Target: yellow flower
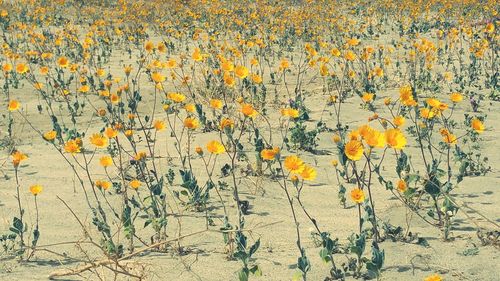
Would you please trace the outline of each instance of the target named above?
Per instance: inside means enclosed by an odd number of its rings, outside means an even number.
[[[365,198],[364,192],[360,188],[356,188],[352,190],[350,194],[351,198],[355,203],[360,204],[364,202]]]
[[[291,108],[283,108],[285,109],[281,109],[281,113],[283,117],[284,116],[292,118],[298,118],[299,116],[299,110]]]
[[[416,105],[416,101],[413,98],[412,89],[410,85],[405,85],[399,89],[400,98],[403,104],[403,105],[410,106],[414,106]]]
[[[305,180],[313,180],[316,178],[317,174],[316,170],[310,166],[304,165],[304,169],[303,170],[300,174],[301,177]]]
[[[218,99],[211,99],[210,102],[210,107],[214,108],[215,109],[221,109],[223,105],[223,104],[222,100]]]
[[[193,130],[199,127],[199,123],[197,119],[196,118],[188,117],[184,119],[184,126],[189,129]]]
[[[463,95],[460,93],[457,92],[450,94],[450,100],[455,103],[461,102],[463,99]]]
[[[227,127],[229,127],[231,130],[234,126],[234,122],[231,119],[227,118],[223,118],[220,123],[220,127],[222,131],[223,130]]]
[[[444,133],[446,134],[442,134],[443,136],[443,141],[448,144],[456,144],[457,140],[456,136],[448,132]]]
[[[90,138],[90,142],[94,145],[99,148],[102,148],[107,147],[108,143],[108,141],[102,134],[96,133],[97,134],[93,134]]]
[[[154,43],[150,41],[148,41],[146,42],[144,47],[147,52],[151,53],[154,49],[155,47],[154,48]]]
[[[158,43],[157,48],[159,52],[164,53],[166,52],[166,47],[164,43],[163,42],[159,42],[161,43]]]
[[[345,145],[344,152],[349,159],[355,161],[359,160],[362,158],[364,150],[363,146],[361,142],[357,140],[351,140]]]
[[[339,57],[341,54],[340,50],[337,48],[333,48],[330,53],[331,53],[331,55],[335,57]]]
[[[226,73],[225,73],[223,78],[224,80],[224,82],[227,86],[232,87],[234,86],[236,82],[234,78],[230,75]]]
[[[263,160],[274,160],[276,155],[280,152],[280,149],[277,147],[276,147],[272,149],[263,149],[260,154],[260,155]]]
[[[432,98],[428,98],[426,101],[426,103],[430,106],[434,108],[438,108],[439,107],[441,103],[438,99]]]
[[[335,159],[331,161],[331,163],[334,167],[338,166],[338,162],[339,164],[338,160],[335,160]]]
[[[230,72],[234,70],[234,65],[231,61],[225,60],[227,61],[224,61],[221,65],[222,70],[224,70],[226,72]]]
[[[11,64],[7,63],[2,65],[2,70],[7,73],[8,72],[12,71],[13,68]]]
[[[225,152],[225,147],[219,142],[215,140],[211,141],[206,145],[207,150],[211,153],[216,154],[220,154]]]
[[[473,118],[471,122],[471,126],[477,133],[481,133],[485,130],[484,125],[478,118]]]
[[[37,185],[34,185],[30,186],[30,192],[34,195],[36,196],[37,195],[42,192],[43,188],[41,185],[35,184]]]
[[[235,71],[235,75],[241,79],[243,79],[247,77],[249,73],[249,69],[244,66],[237,66],[234,71]]]
[[[167,98],[177,103],[183,102],[186,98],[183,94],[178,93],[174,93],[172,92],[167,94]]]
[[[280,64],[279,69],[281,70],[285,70],[289,68],[290,66],[290,64],[288,60],[286,59],[282,59],[280,62]]]
[[[292,173],[294,173],[298,174],[302,173],[305,167],[305,165],[303,161],[297,156],[296,155],[292,155],[285,158],[284,163],[286,169]]]
[[[242,104],[241,112],[247,117],[254,118],[258,113],[251,104]]]
[[[195,61],[202,61],[203,59],[203,57],[199,48],[195,48],[194,52],[192,54],[192,59]]]
[[[89,92],[90,88],[88,85],[83,85],[77,90],[82,93],[86,93]]]
[[[370,103],[369,102],[373,101],[374,95],[373,93],[366,93],[362,96],[362,100],[366,103]]]
[[[196,109],[195,105],[193,104],[186,104],[184,107],[184,108],[187,112],[194,113]]]
[[[52,130],[50,131],[49,131],[45,133],[44,132],[43,138],[47,141],[52,141],[56,138],[57,134],[57,132],[53,130]]]
[[[59,58],[58,57],[57,64],[62,68],[68,67],[70,63],[69,64],[69,60],[65,57],[64,56]]]
[[[495,28],[495,26],[493,22],[491,22],[487,24],[485,28],[485,32],[490,33],[490,34],[494,32]]]
[[[18,110],[21,106],[20,102],[19,102],[16,100],[10,100],[8,104],[8,109],[9,111],[13,111]]]
[[[394,116],[393,122],[395,126],[399,127],[403,126],[405,122],[405,118],[402,116],[396,116],[395,118]]]
[[[113,160],[111,156],[107,155],[106,156],[102,156],[99,161],[101,166],[106,167],[111,166],[113,164]]]
[[[337,134],[335,134],[332,138],[333,142],[338,143],[341,141],[341,137]]]
[[[64,148],[67,153],[69,153],[73,154],[81,152],[81,149],[80,142],[76,140],[70,140],[66,142]]]
[[[353,52],[349,50],[345,52],[344,57],[347,61],[354,61],[356,58],[356,54]]]
[[[139,152],[134,156],[134,160],[139,161],[143,159],[146,159],[147,155],[147,153],[143,151],[140,152]]]
[[[24,63],[20,63],[16,65],[16,72],[19,74],[23,74],[28,72],[29,71],[29,67],[25,64]]]
[[[111,103],[116,104],[120,102],[120,98],[119,95],[118,95],[114,93],[114,94],[111,95],[110,98]]]
[[[20,151],[16,150],[11,154],[12,160],[12,164],[13,162],[14,167],[18,167],[21,162],[28,159],[28,157]]]
[[[154,82],[159,83],[164,82],[166,79],[166,77],[160,73],[158,72],[154,72],[151,74],[151,78]]]
[[[403,180],[399,180],[397,184],[397,189],[401,192],[403,193],[404,192],[407,190],[407,185],[405,181]]]
[[[420,111],[420,115],[422,118],[429,119],[433,119],[431,118],[435,117],[435,111],[432,110],[428,108],[421,108]]]
[[[429,276],[424,279],[424,281],[442,281],[442,279],[439,275],[435,274],[434,274],[430,276]]]
[[[385,131],[385,138],[388,145],[389,146],[396,149],[401,149],[406,145],[407,141],[405,137],[402,132],[398,129],[389,129]]]
[[[154,127],[157,131],[161,131],[165,129],[165,127],[166,127],[164,122],[160,120],[156,120],[158,121],[155,121],[153,125]]]
[[[137,190],[142,184],[141,181],[140,181],[136,179],[133,180],[129,182],[130,187]]]
[[[382,148],[385,146],[386,142],[384,134],[383,134],[379,131],[374,129],[370,129],[372,130],[369,130],[365,137],[364,137],[367,144],[371,147],[375,147]]]
[[[96,180],[95,182],[95,186],[104,190],[105,190],[109,189],[112,185],[109,181],[101,180]]]
[[[257,74],[252,74],[251,77],[253,82],[257,84],[258,84],[262,83],[263,80],[261,76]]]

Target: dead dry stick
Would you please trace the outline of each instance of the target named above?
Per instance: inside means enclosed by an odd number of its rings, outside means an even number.
[[[178,237],[163,241],[159,242],[153,244],[138,250],[134,252],[116,260],[106,259],[100,260],[78,268],[73,270],[71,269],[64,269],[53,272],[49,274],[48,278],[52,280],[56,278],[66,276],[73,275],[77,275],[86,271],[91,270],[97,267],[102,266],[106,266],[115,263],[119,263],[123,261],[131,258],[149,250],[164,245],[169,244],[188,237],[198,235],[207,232],[225,233],[230,232],[234,232],[234,230],[225,231],[205,229],[200,231],[195,232]],[[240,230],[243,231],[251,231],[273,225],[277,224],[283,221],[278,221],[267,224],[258,225],[252,228],[248,229]]]

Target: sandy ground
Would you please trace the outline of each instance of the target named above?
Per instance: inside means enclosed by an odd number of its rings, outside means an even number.
[[[428,247],[415,244],[386,241],[380,245],[387,255],[381,280],[420,280],[436,272],[448,280],[498,280],[497,274],[500,270],[500,256],[498,250],[491,246],[482,246],[476,235],[477,227],[471,221],[470,216],[488,230],[494,227],[474,212],[463,210],[453,219],[452,233],[453,241],[443,242],[440,232],[415,216],[410,230],[428,241]],[[63,159],[20,118],[16,118],[15,133],[18,149],[28,154],[29,159],[22,168],[21,179],[23,188],[35,183],[42,183],[46,190],[39,196],[41,235],[39,246],[77,240],[83,237],[82,230],[67,208],[56,198],[61,196],[86,224],[90,224],[90,214],[83,199],[83,194]],[[279,186],[269,180],[252,177],[240,178],[242,199],[249,200],[251,205],[250,214],[245,217],[248,228],[271,223],[276,224],[251,231],[251,240],[261,239],[261,247],[254,257],[264,272],[260,280],[291,280],[298,254],[295,244],[295,230],[285,194]],[[164,253],[148,253],[133,260],[146,267],[147,280],[236,280],[240,262],[227,260],[221,233],[209,232],[182,240],[182,245],[188,250],[186,255],[179,257],[171,251]],[[302,192],[304,204],[323,228],[345,243],[349,235],[357,229],[357,210],[349,199],[347,208],[342,208],[337,199],[338,184],[329,161],[336,159],[337,149],[331,139],[332,133],[325,132],[320,135],[319,148],[325,151],[325,155],[314,155],[310,153],[285,151],[283,155],[297,153],[318,170],[318,178]],[[500,158],[497,147],[499,134],[495,121],[500,119],[499,103],[486,101],[481,108],[482,112],[488,115],[487,129],[483,135],[482,153],[488,156],[492,171],[485,176],[467,178],[460,184],[452,196],[500,224],[499,196],[500,174]],[[78,267],[82,263],[46,252],[37,252],[32,261],[20,263],[14,260],[0,259],[0,280],[47,280],[47,275],[56,270]],[[14,171],[3,151],[1,171],[6,175],[0,179],[0,231],[6,230],[16,209]],[[382,220],[401,226],[405,226],[406,208],[388,191],[376,182],[374,187],[377,212]],[[329,275],[329,267],[321,262],[318,254],[319,250],[310,237],[311,224],[301,212],[299,217],[305,247],[312,264],[308,280],[322,280]],[[24,105],[24,110],[34,126],[47,130],[50,126],[48,116],[36,113],[37,99],[27,85],[14,93]],[[371,114],[360,108],[360,100],[356,97],[348,100],[343,110],[343,121],[354,127],[364,123]],[[318,92],[312,92],[305,102],[311,111],[311,127],[322,115],[328,126],[333,127],[333,119],[323,112],[325,96]],[[181,215],[183,235],[205,229],[205,214],[186,210]],[[172,139],[168,131],[160,132],[157,155],[173,154]],[[71,245],[60,245],[51,247],[55,251],[73,257],[86,258],[81,250]],[[209,212],[218,228],[221,224],[221,209],[215,195],[211,193],[211,204]],[[26,207],[26,216],[29,222],[34,222],[33,196],[26,190],[21,194]],[[213,133],[205,134],[197,133],[192,144],[202,146],[214,137]],[[72,276],[64,280],[97,280],[95,275],[86,273],[81,276]],[[159,166],[177,169],[178,165],[163,158],[157,160]],[[457,117],[471,111],[470,106],[464,103],[459,106]],[[384,95],[395,95],[398,89],[388,89],[376,102],[381,108]],[[92,172],[96,177],[104,175],[95,158]],[[478,247],[478,255],[464,256],[463,251],[474,246]],[[201,173],[203,167],[197,156],[193,156],[194,168]],[[175,233],[177,229],[175,218],[170,218],[169,235]],[[416,151],[415,141],[410,141],[406,151],[409,155]],[[221,192],[227,202],[233,202],[230,189]],[[84,245],[90,257],[98,258],[101,254]],[[150,96],[141,110],[147,112],[151,109],[152,97]],[[89,119],[89,113],[77,120],[85,125]],[[235,220],[235,205],[229,205],[231,218]],[[336,255],[337,263],[346,262],[345,255]],[[138,226],[138,235],[147,237],[147,232]],[[117,69],[118,55],[111,64]],[[390,165],[385,165],[387,171],[395,168]],[[119,196],[109,193],[110,200]],[[91,231],[95,235],[94,228],[90,226]],[[0,107],[5,108],[5,100]]]

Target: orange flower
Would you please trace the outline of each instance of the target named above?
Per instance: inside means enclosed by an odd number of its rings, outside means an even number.
[[[95,182],[95,186],[98,188],[100,188],[104,190],[105,190],[109,189],[112,185],[109,181],[101,180],[96,180]]]
[[[450,99],[452,102],[457,103],[463,100],[463,95],[460,93],[457,92],[450,94]]]
[[[12,160],[12,164],[13,162],[14,167],[18,167],[21,162],[28,159],[28,157],[20,151],[16,150],[11,154]]]
[[[154,127],[157,131],[161,131],[165,129],[165,127],[166,127],[164,122],[160,120],[156,120],[158,121],[155,121],[153,125]]]
[[[13,111],[18,110],[21,106],[21,104],[16,100],[10,100],[8,104],[8,109],[9,111]]]
[[[133,180],[129,182],[130,187],[137,190],[142,184],[141,181],[140,181],[136,179]]]
[[[269,161],[274,160],[276,155],[280,152],[280,149],[277,147],[272,148],[274,149],[263,149],[260,154],[260,155],[263,160],[267,160]]]
[[[231,119],[227,118],[223,118],[220,123],[220,127],[222,131],[223,130],[227,127],[230,129],[232,129],[234,127],[234,123]]]
[[[285,168],[291,172],[291,173],[295,173],[299,174],[302,173],[305,167],[305,166],[304,162],[297,156],[293,155],[285,158],[284,162]]]
[[[23,74],[28,72],[29,71],[29,67],[25,64],[24,63],[20,63],[16,65],[16,72],[19,74]]]
[[[481,133],[485,130],[484,125],[478,118],[473,118],[471,122],[471,126],[477,133]]]
[[[360,204],[364,202],[365,198],[364,192],[360,188],[356,188],[352,190],[350,194],[351,198],[355,203]]]
[[[363,155],[364,149],[362,144],[361,141],[355,140],[351,140],[345,145],[344,152],[350,160],[356,161],[361,159]]]
[[[407,183],[403,180],[399,180],[397,185],[397,189],[401,192],[403,193],[404,192],[407,190]]]
[[[145,44],[144,49],[149,53],[151,53],[155,48],[154,43],[150,41],[147,41]]]
[[[393,122],[395,126],[399,127],[403,126],[405,122],[405,118],[402,116],[396,116],[395,118],[394,116]]]
[[[225,152],[225,147],[219,142],[215,140],[211,141],[206,145],[207,150],[211,153],[216,154],[220,154]]]
[[[65,68],[69,66],[69,64],[70,64],[68,59],[67,58],[63,56],[63,57],[58,58],[57,63],[61,68]]]
[[[184,119],[184,126],[189,129],[193,130],[199,127],[199,123],[197,119],[196,118],[188,117]]]
[[[254,118],[258,113],[251,104],[245,104],[247,103],[243,104],[242,105],[241,112],[247,117]]]
[[[442,281],[442,279],[439,275],[435,274],[434,274],[430,276],[429,276],[424,279],[424,281]]]

